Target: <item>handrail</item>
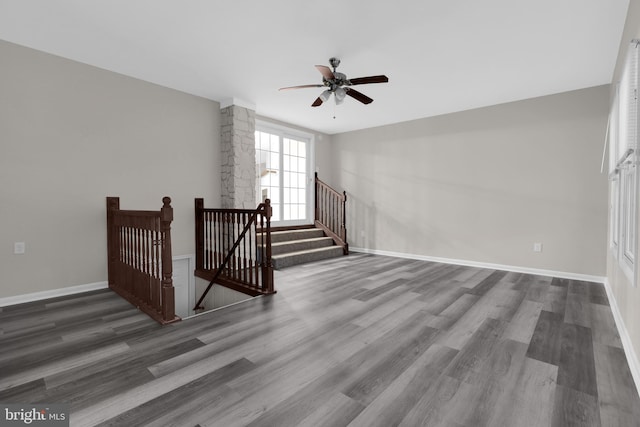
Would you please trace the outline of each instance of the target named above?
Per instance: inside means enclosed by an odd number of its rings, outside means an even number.
[[[340,193],[318,178],[317,172],[315,175],[315,223],[316,227],[320,228],[330,237],[334,240],[335,244],[342,247],[345,255],[349,253],[348,248],[346,222],[346,206],[347,196],[346,191]]]
[[[107,197],[107,234],[108,280],[109,287],[121,296],[160,323],[167,324],[181,319],[175,315],[175,299],[172,276],[171,225],[173,218],[173,209],[170,205],[171,200],[168,196],[163,198],[163,207],[158,211],[119,210],[119,197]]]
[[[240,209],[205,209],[203,199],[195,199],[196,245],[196,276],[210,280],[209,284],[195,305],[194,310],[203,309],[202,303],[210,290],[215,283],[252,295],[276,293],[273,286],[273,267],[271,261],[271,232],[270,221],[272,210],[269,198],[254,210]]]

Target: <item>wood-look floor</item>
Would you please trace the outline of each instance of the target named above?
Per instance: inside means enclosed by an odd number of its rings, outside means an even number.
[[[72,425],[161,426],[445,426],[450,427],[509,426],[640,426],[640,403],[602,284],[375,256],[358,254],[276,272],[277,295],[255,299],[162,328],[109,290],[4,308],[0,313],[0,403],[70,403]]]

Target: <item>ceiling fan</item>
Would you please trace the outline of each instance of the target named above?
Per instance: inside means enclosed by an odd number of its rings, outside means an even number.
[[[347,95],[365,104],[370,104],[374,100],[356,90],[350,86],[373,83],[385,83],[389,81],[387,76],[381,75],[348,79],[345,74],[335,71],[341,61],[337,58],[330,58],[329,62],[334,71],[332,71],[329,67],[322,65],[315,66],[322,75],[322,84],[313,84],[296,86],[280,88],[279,90],[285,90],[316,87],[326,87],[327,89],[312,103],[312,107],[317,107],[330,98],[331,94],[334,94],[336,104],[341,104]]]

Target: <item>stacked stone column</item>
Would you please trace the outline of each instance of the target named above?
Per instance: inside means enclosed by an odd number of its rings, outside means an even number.
[[[255,190],[256,180],[255,147],[255,111],[236,105],[231,105],[221,109],[221,181],[222,185],[221,194],[221,203],[223,208],[238,209],[255,209],[257,205]]]

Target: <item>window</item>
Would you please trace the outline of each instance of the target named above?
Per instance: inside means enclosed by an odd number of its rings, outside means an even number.
[[[610,113],[609,132],[610,186],[611,195],[610,206],[610,247],[617,258],[621,268],[636,287],[638,276],[638,267],[636,261],[638,241],[637,237],[638,205],[639,175],[637,171],[640,156],[638,152],[638,122],[637,118],[638,110],[638,40],[634,40],[630,45],[620,83],[617,87]]]
[[[619,184],[618,175],[612,178],[610,186],[610,199],[611,197],[610,206],[610,246],[614,256],[618,257],[619,245],[620,225],[619,216]]]
[[[289,129],[261,123],[257,123],[255,135],[256,151],[257,192],[258,204],[268,197],[271,201],[273,209],[272,221],[278,225],[290,225],[311,224],[313,219],[311,202],[313,194],[311,170],[312,166],[311,159],[313,136]]]

